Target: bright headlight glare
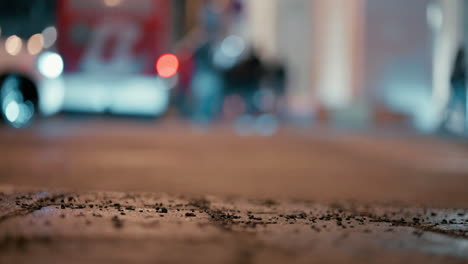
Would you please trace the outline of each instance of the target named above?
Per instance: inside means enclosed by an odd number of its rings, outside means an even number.
[[[62,73],[64,68],[64,64],[61,56],[58,54],[54,52],[44,52],[39,56],[38,61],[38,69],[40,73],[46,77],[51,79],[59,77]]]

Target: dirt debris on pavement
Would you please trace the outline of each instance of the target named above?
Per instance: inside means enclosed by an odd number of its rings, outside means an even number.
[[[451,209],[408,206],[401,204],[365,204],[353,202],[332,203],[328,204],[305,201],[275,200],[256,200],[233,197],[225,198],[212,196],[200,197],[171,196],[165,194],[102,192],[85,192],[81,193],[7,190],[0,193],[0,263],[61,261],[69,263],[111,263],[118,259],[146,263],[162,262],[223,263],[305,263],[325,261],[355,263],[377,262],[382,263],[416,262],[437,263],[468,263],[468,209]]]

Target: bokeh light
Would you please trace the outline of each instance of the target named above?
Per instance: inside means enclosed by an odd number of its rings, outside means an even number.
[[[157,60],[156,65],[156,70],[159,75],[164,78],[169,78],[175,75],[177,72],[179,68],[179,61],[177,57],[173,54],[164,54]]]
[[[241,55],[242,55],[246,48],[246,45],[244,39],[236,35],[230,35],[223,40],[214,55],[214,62],[216,66],[221,68],[226,69],[230,68],[235,65]]]
[[[32,36],[31,36],[28,41],[27,44],[27,48],[28,52],[32,55],[36,55],[37,54],[43,49],[44,43],[44,39],[42,35],[43,34],[36,34]]]
[[[277,131],[278,127],[278,123],[277,119],[274,115],[268,114],[263,114],[258,117],[255,121],[255,129],[256,133],[262,136],[270,136],[274,134]]]
[[[240,56],[245,49],[245,42],[241,37],[234,35],[230,35],[224,39],[221,45],[221,50],[224,54],[226,56],[231,58]]]
[[[18,103],[15,101],[11,101],[6,105],[5,110],[5,116],[8,121],[13,123],[14,122],[18,119],[20,111],[20,109]]]
[[[5,42],[5,49],[7,53],[13,56],[14,56],[18,55],[21,51],[22,47],[22,41],[18,36],[15,35],[9,36]]]
[[[46,27],[42,32],[43,40],[43,45],[45,49],[52,47],[55,43],[57,39],[57,29],[53,26],[48,26],[50,27]]]
[[[60,55],[54,52],[46,52],[42,54],[41,54],[38,60],[38,66],[39,72],[48,78],[56,78],[62,74],[64,66],[63,61]]]

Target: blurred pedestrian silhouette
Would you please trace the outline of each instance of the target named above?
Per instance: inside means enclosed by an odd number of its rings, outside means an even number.
[[[264,75],[265,71],[265,67],[253,49],[248,56],[242,61],[236,65],[232,68],[226,71],[224,76],[225,82],[225,94],[228,95],[235,94],[239,94],[245,102],[247,114],[248,113],[252,114],[256,112],[256,108],[253,101],[253,97],[255,93],[260,87],[260,83]]]

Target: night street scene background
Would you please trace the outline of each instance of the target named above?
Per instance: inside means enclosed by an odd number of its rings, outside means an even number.
[[[0,0],[0,263],[434,263],[468,263],[468,107],[467,100],[468,0],[14,0]]]

